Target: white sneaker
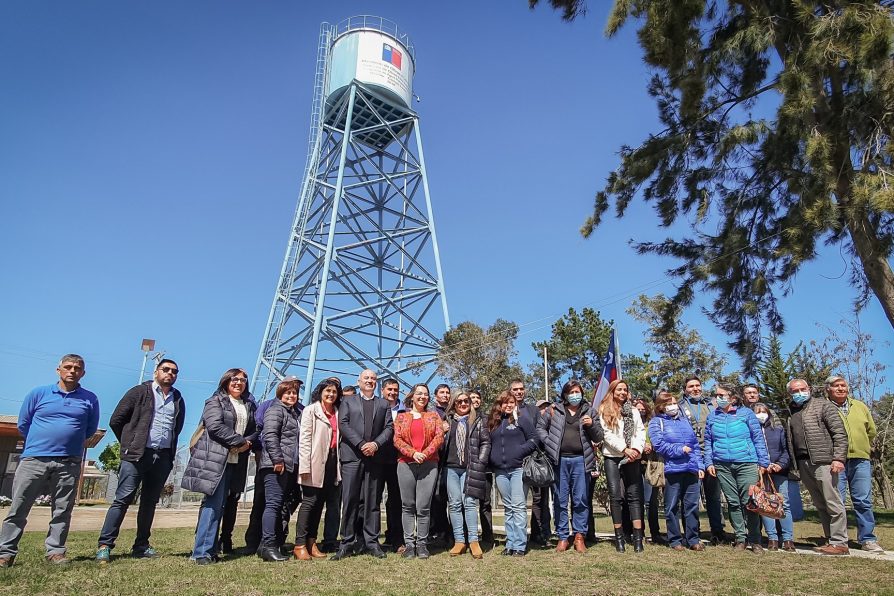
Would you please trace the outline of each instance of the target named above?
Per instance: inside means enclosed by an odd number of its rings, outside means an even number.
[[[885,553],[884,549],[875,541],[868,541],[862,544],[862,550],[875,553]]]

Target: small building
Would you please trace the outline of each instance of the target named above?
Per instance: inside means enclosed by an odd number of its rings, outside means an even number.
[[[24,439],[19,433],[17,425],[18,419],[17,415],[0,415],[0,496],[11,497],[14,474],[24,447]],[[87,442],[85,449],[85,456],[87,449],[95,447],[103,438],[106,433],[106,429],[99,429]],[[81,478],[78,486],[83,487],[85,466],[82,466]],[[87,464],[86,457],[83,464]],[[94,468],[93,472],[100,472]]]
[[[17,425],[18,417],[14,415],[0,415],[0,496],[11,496],[13,476],[23,449],[23,440],[18,431]]]

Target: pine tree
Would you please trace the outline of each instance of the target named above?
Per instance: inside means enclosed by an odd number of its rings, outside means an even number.
[[[596,195],[593,212],[581,229],[585,237],[594,234],[611,205],[620,218],[637,197],[653,205],[661,225],[686,224],[685,236],[634,244],[639,253],[671,256],[682,262],[668,273],[679,281],[673,304],[689,306],[701,289],[714,297],[708,312],[714,323],[731,337],[730,344],[751,371],[759,357],[763,334],[781,335],[785,325],[777,304],[778,295],[790,293],[795,275],[805,263],[816,257],[818,245],[840,245],[852,258],[851,281],[858,289],[858,307],[874,295],[894,326],[894,272],[889,261],[894,247],[894,19],[891,1],[740,0],[727,2],[688,0],[616,0],[605,31],[612,37],[630,20],[635,20],[644,60],[654,72],[647,91],[655,100],[663,128],[635,147],[621,147],[621,163]],[[584,12],[583,0],[549,0],[569,21]]]

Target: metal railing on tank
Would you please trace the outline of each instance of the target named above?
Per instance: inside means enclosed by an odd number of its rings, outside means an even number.
[[[389,35],[401,42],[406,47],[415,63],[415,49],[411,42],[407,34],[402,32],[397,24],[390,20],[385,18],[371,15],[358,15],[344,20],[333,26],[333,40],[350,31],[363,29],[380,31]]]

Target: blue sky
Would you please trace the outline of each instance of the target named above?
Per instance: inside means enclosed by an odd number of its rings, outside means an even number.
[[[390,18],[411,35],[417,55],[415,85],[451,320],[473,320],[485,326],[500,316],[521,324],[520,359],[524,364],[535,359],[530,343],[547,337],[551,323],[569,307],[593,306],[617,321],[623,352],[642,352],[642,329],[623,312],[639,291],[672,293],[663,271],[672,262],[634,255],[627,242],[662,237],[650,209],[637,203],[621,222],[610,218],[589,241],[577,233],[591,207],[593,194],[616,163],[619,145],[636,143],[657,126],[656,110],[645,91],[647,76],[631,27],[609,41],[602,35],[607,7],[594,1],[587,17],[569,25],[545,5],[531,12],[525,0],[433,2],[177,2],[85,1],[74,3],[10,0],[0,4],[0,199],[5,224],[0,253],[7,286],[0,296],[0,413],[14,414],[29,388],[53,381],[57,357],[72,350],[86,356],[88,373],[82,383],[100,395],[104,425],[121,395],[138,379],[142,337],[153,337],[183,371],[178,384],[188,401],[187,428],[196,426],[203,402],[225,368],[254,367],[297,198],[305,159],[319,25],[364,13]],[[788,324],[785,346],[824,335],[816,323],[832,325],[849,313],[852,296],[843,262],[836,247],[803,270],[783,308]],[[862,320],[879,340],[894,341],[894,333],[874,300]],[[722,349],[726,341],[695,308],[684,319]],[[877,351],[892,372],[891,350]]]

